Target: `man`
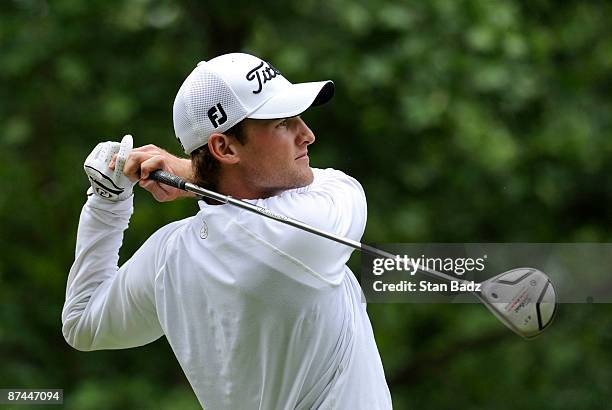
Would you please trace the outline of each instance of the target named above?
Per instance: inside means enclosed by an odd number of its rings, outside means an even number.
[[[176,158],[151,145],[133,150],[130,135],[120,143],[100,143],[84,163],[92,186],[79,223],[75,260],[68,278],[66,301],[62,315],[64,336],[70,345],[80,350],[115,349],[145,345],[165,334],[203,408],[215,409],[391,409],[390,395],[359,285],[346,264],[352,249],[234,207],[199,201],[200,211],[194,216],[168,225],[155,232],[127,262],[118,268],[118,251],[132,211],[132,187],[136,179],[159,200],[173,200],[179,192],[146,179],[150,171],[162,168],[209,187],[342,236],[360,240],[366,224],[366,201],[359,182],[337,170],[310,169],[307,152],[315,137],[299,115],[309,107],[327,102],[333,95],[333,82],[291,84],[274,67],[251,54],[227,54],[199,64],[180,87],[174,105],[174,124],[177,138],[192,161]]]

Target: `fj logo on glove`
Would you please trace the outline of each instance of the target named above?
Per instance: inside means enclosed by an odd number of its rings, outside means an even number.
[[[258,84],[258,88],[252,91],[254,95],[260,93],[262,89],[264,84],[278,75],[280,75],[280,72],[267,62],[267,67],[264,67],[264,62],[262,61],[259,65],[254,68],[247,73],[246,78],[248,81],[252,81],[256,80]]]
[[[85,166],[86,171],[89,170],[89,179],[92,186],[95,190],[97,194],[104,198],[112,198],[119,195],[124,192],[124,189],[119,187],[107,176],[101,171],[97,169],[87,165]],[[112,185],[112,188],[108,185]]]
[[[225,112],[220,103],[216,104],[218,105],[212,107],[208,110],[207,114],[214,128],[218,127],[226,122],[228,118]]]

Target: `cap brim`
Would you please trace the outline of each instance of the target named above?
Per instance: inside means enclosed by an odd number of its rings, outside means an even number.
[[[312,106],[325,104],[334,96],[334,83],[331,81],[322,81],[320,82],[312,82],[293,84],[272,97],[247,117],[254,119],[271,119],[292,117],[302,113]]]

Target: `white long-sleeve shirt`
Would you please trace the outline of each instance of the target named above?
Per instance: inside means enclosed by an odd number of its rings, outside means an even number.
[[[205,409],[391,409],[391,399],[360,287],[346,263],[352,251],[348,247],[229,205],[209,205],[200,200],[200,210],[195,216],[166,225],[151,236],[127,262],[118,269],[118,252],[133,209],[131,199],[113,203],[92,195],[83,208],[79,222],[75,260],[68,277],[65,305],[62,314],[64,336],[70,345],[80,350],[120,349],[144,345],[165,335],[201,404]],[[265,199],[248,201],[327,231],[359,241],[366,224],[366,200],[359,182],[339,171],[313,169],[315,177],[312,184]]]

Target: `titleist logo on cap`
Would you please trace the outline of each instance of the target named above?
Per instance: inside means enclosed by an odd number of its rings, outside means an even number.
[[[252,91],[254,95],[261,92],[264,84],[270,80],[281,74],[280,71],[273,67],[270,63],[265,63],[263,60],[261,63],[247,73],[246,78],[248,81],[252,81],[256,80],[258,84],[257,89]],[[268,65],[264,68],[264,63]]]

